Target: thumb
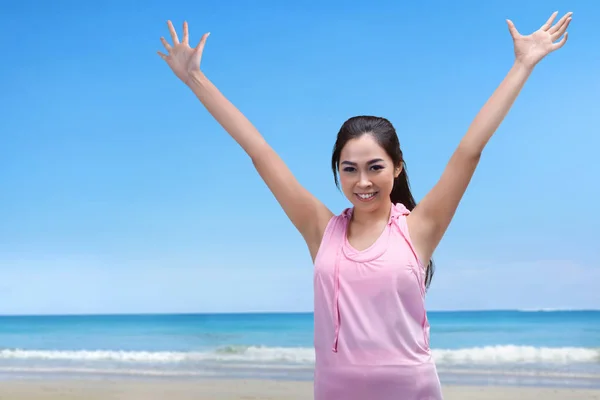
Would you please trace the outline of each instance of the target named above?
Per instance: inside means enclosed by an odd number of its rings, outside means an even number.
[[[198,59],[201,58],[206,42],[207,39],[210,34],[210,32],[208,32],[203,35],[200,40],[194,51],[195,55]]]
[[[507,19],[506,21],[508,26],[509,31],[512,37],[515,38],[519,37],[520,35],[520,34],[514,24],[511,20]]]

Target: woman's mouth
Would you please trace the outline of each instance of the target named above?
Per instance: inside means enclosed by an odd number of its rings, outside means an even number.
[[[359,201],[364,202],[369,202],[373,200],[376,196],[379,193],[377,192],[373,192],[369,193],[355,193],[355,195]]]

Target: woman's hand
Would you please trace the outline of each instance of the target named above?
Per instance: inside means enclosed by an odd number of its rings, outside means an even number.
[[[554,12],[542,27],[530,35],[524,36],[519,33],[512,21],[507,20],[509,31],[513,39],[516,61],[520,63],[528,68],[532,68],[548,54],[560,48],[566,43],[568,36],[566,30],[571,20],[572,11],[566,14],[553,26],[551,25],[556,17],[558,12]]]
[[[192,75],[200,71],[200,66],[202,55],[206,40],[210,33],[205,33],[198,44],[195,48],[190,48],[189,43],[188,24],[184,21],[183,28],[183,38],[180,43],[176,32],[171,21],[167,21],[173,43],[172,47],[162,36],[160,39],[168,53],[167,55],[161,52],[157,52],[160,57],[165,60],[177,77],[187,84]]]

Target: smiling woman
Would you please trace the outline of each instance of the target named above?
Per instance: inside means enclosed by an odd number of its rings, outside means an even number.
[[[382,230],[389,215],[385,205],[390,201],[394,204],[401,204],[411,211],[417,206],[411,191],[405,163],[397,134],[391,122],[384,118],[372,116],[357,116],[349,119],[343,124],[337,136],[331,159],[331,166],[336,185],[341,187],[345,195],[360,214],[370,215],[364,223],[356,217],[349,228],[348,235],[350,241],[361,241],[360,237],[377,237]],[[427,271],[426,285],[428,285],[433,274],[433,263],[430,262]],[[381,224],[373,224],[373,220],[381,220]],[[368,247],[368,244],[362,243],[357,247]],[[364,232],[353,235],[353,230]],[[373,229],[372,233],[365,233],[365,230]],[[377,211],[384,214],[378,217]]]
[[[208,34],[203,35],[196,49],[189,46],[188,26],[185,22],[181,43],[170,20],[168,24],[173,42],[172,46],[161,38],[168,54],[158,53],[179,79],[185,83],[214,117],[251,158],[254,166],[307,244],[314,262],[314,325],[315,367],[314,386],[315,400],[362,400],[367,399],[390,400],[442,400],[441,387],[429,342],[429,324],[425,307],[425,291],[431,280],[432,268],[431,257],[451,221],[478,163],[484,148],[506,115],[538,62],[548,54],[564,45],[571,12],[552,25],[558,13],[554,14],[532,35],[522,36],[511,21],[506,21],[514,43],[515,61],[506,77],[476,117],[456,149],[439,181],[417,206],[413,199],[397,134],[390,122],[384,118],[369,116],[354,117],[345,122],[338,133],[332,157],[332,171],[339,174],[342,190],[353,206],[336,215],[300,184],[281,159],[252,124],[212,83],[200,70],[200,62]]]

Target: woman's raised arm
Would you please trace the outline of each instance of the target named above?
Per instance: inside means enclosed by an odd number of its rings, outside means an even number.
[[[288,217],[304,238],[314,259],[320,244],[323,233],[328,222],[333,215],[330,210],[300,184],[283,161],[246,117],[225,97],[200,69],[200,65],[204,47],[209,34],[204,34],[195,48],[189,46],[188,24],[184,21],[183,30],[183,37],[180,42],[171,21],[167,21],[173,43],[171,46],[163,37],[161,40],[168,53],[157,52],[166,62],[175,74],[180,79],[190,88],[207,110],[245,151],[251,159],[256,169],[279,203]]]

